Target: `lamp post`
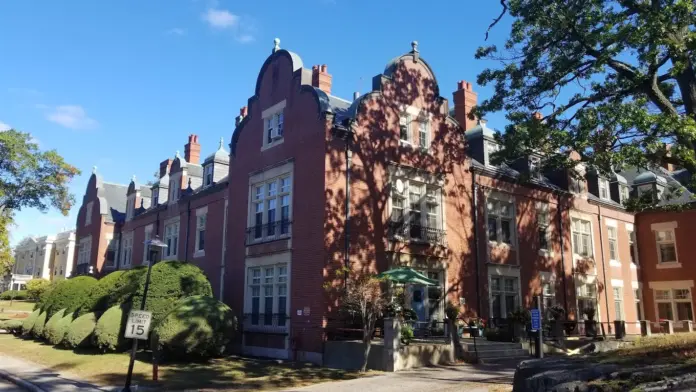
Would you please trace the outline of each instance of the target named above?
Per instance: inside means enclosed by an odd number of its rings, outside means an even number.
[[[161,253],[163,249],[167,248],[166,244],[160,240],[159,236],[155,236],[153,239],[145,241],[144,244],[149,250],[148,254],[149,254],[148,268],[146,278],[140,309],[141,311],[145,310],[146,301],[149,287],[152,267],[157,260],[161,257]],[[133,343],[127,375],[125,385],[122,392],[131,392],[131,386],[132,376],[136,354],[138,347],[138,339],[133,339]]]

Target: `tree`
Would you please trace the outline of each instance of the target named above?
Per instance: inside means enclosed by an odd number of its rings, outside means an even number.
[[[334,290],[340,290],[339,295],[339,305],[342,312],[354,315],[358,315],[361,319],[363,332],[362,340],[365,346],[363,362],[361,369],[362,372],[366,371],[371,345],[372,338],[374,334],[376,322],[382,315],[383,311],[389,302],[386,295],[381,288],[382,280],[373,275],[367,274],[350,273],[345,269],[339,269],[336,274],[339,279],[345,276],[348,280],[345,287],[326,286],[329,291]]]
[[[0,213],[0,278],[1,278],[10,273],[14,264],[14,260],[11,248],[9,242],[9,229],[13,222],[9,211],[4,213]]]
[[[67,185],[73,177],[80,174],[79,170],[65,162],[63,158],[54,150],[40,151],[38,145],[32,141],[31,134],[11,130],[0,132],[0,215],[8,211],[18,211],[25,207],[34,208],[45,211],[50,207],[56,207],[66,216],[75,201],[74,196],[69,193]]]
[[[40,279],[33,279],[27,282],[26,287],[27,292],[31,300],[35,301],[39,301],[42,295],[48,290],[51,285],[51,282],[45,279],[38,278]]]
[[[578,152],[581,160],[605,173],[625,165],[648,168],[668,162],[696,173],[696,6],[692,0],[575,0],[561,2],[554,0],[501,0],[503,7],[514,19],[511,32],[501,53],[496,46],[480,47],[476,54],[476,58],[497,60],[502,66],[484,70],[477,78],[480,85],[493,84],[495,89],[492,97],[482,102],[472,115],[482,116],[489,112],[506,111],[510,122],[501,138],[504,145],[501,160],[538,153],[545,157],[542,165],[571,168],[576,164],[569,156],[570,151]],[[535,113],[542,114],[535,121]]]

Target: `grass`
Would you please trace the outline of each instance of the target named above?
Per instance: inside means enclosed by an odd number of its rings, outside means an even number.
[[[35,303],[30,301],[18,300],[13,301],[5,300],[0,300],[0,313],[4,312],[19,311],[27,311],[32,312],[35,304]]]
[[[139,353],[134,369],[133,382],[140,385],[160,388],[164,390],[207,389],[262,390],[296,387],[327,381],[351,379],[359,377],[361,373],[317,367],[309,364],[287,363],[237,357],[233,356],[196,363],[180,363],[160,364],[159,369],[159,382],[152,382],[152,367],[148,353]],[[58,348],[39,342],[21,339],[8,335],[0,335],[0,353],[30,361],[61,372],[68,372],[83,380],[100,385],[110,386],[121,385],[124,381],[129,359],[127,353],[113,353],[101,354],[94,351],[83,351],[77,352]]]

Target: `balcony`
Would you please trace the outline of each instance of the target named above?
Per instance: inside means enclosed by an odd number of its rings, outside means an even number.
[[[247,228],[246,235],[246,245],[249,245],[289,238],[291,236],[292,222],[287,220],[283,220],[260,225],[258,225]]]
[[[274,334],[283,334],[287,333],[287,326],[289,325],[290,319],[289,315],[285,314],[273,314],[251,313],[246,313],[243,318],[243,332],[267,333]]]
[[[389,238],[393,239],[414,242],[418,242],[446,246],[445,234],[445,230],[432,227],[428,227],[421,224],[399,221],[390,220],[388,223],[388,234]]]

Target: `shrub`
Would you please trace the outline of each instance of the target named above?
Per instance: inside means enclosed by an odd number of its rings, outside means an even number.
[[[177,301],[182,298],[197,295],[212,296],[212,289],[209,281],[201,269],[193,264],[177,261],[167,261],[155,264],[152,268],[150,285],[146,303],[146,310],[153,312],[153,327],[157,325],[164,317],[177,306]],[[133,298],[132,309],[140,309],[146,276],[142,274],[137,294]]]
[[[38,301],[36,303],[34,309],[42,309],[44,308],[46,303],[51,297],[53,291],[58,285],[62,280],[58,281],[51,281],[49,286],[44,291],[40,296]]]
[[[80,276],[60,281],[52,291],[44,303],[43,309],[47,311],[49,317],[61,309],[66,309],[66,312],[72,313],[78,310],[88,297],[97,282],[95,278],[88,276]]]
[[[96,346],[103,351],[117,351],[125,348],[127,341],[123,336],[122,332],[127,320],[128,313],[124,311],[124,306],[118,305],[110,308],[99,318],[94,333]]]
[[[56,330],[55,330],[58,323],[65,315],[65,309],[61,309],[61,310],[57,312],[52,316],[50,318],[46,323],[43,330],[43,338],[50,342],[55,339]]]
[[[26,290],[8,290],[0,294],[0,300],[12,300],[10,299],[19,300],[25,300],[29,298],[28,294]]]
[[[43,337],[45,326],[47,319],[47,314],[45,311],[41,311],[36,319],[33,327],[31,333],[35,338],[39,339]]]
[[[47,338],[49,342],[54,345],[61,345],[64,341],[69,328],[74,319],[72,313],[68,313],[70,314],[65,315],[56,322],[51,330],[47,332],[48,336]]]
[[[81,316],[72,321],[69,326],[64,339],[64,344],[71,348],[75,348],[88,347],[93,345],[93,336],[97,321],[97,317],[95,313],[88,313]]]
[[[40,311],[40,309],[36,309],[25,319],[24,319],[22,327],[22,335],[27,336],[29,336],[39,315]]]
[[[97,284],[92,289],[92,290],[80,309],[78,313],[80,315],[94,311],[95,312],[100,311],[102,312],[109,308],[111,297],[118,287],[120,278],[124,275],[126,271],[122,270],[112,272],[98,280]]]
[[[182,299],[177,302],[176,306],[154,329],[152,335],[152,347],[158,349],[166,356],[182,358],[191,356],[206,357],[221,355],[236,331],[236,319],[232,310],[225,304],[211,297],[199,295]]]
[[[48,290],[51,285],[50,281],[41,278],[39,279],[33,279],[27,282],[26,286],[26,290],[28,295],[30,299],[34,301],[38,301],[45,291]]]
[[[17,335],[21,333],[23,325],[24,320],[10,319],[11,320],[6,320],[0,321],[0,329],[3,329],[14,335]]]

